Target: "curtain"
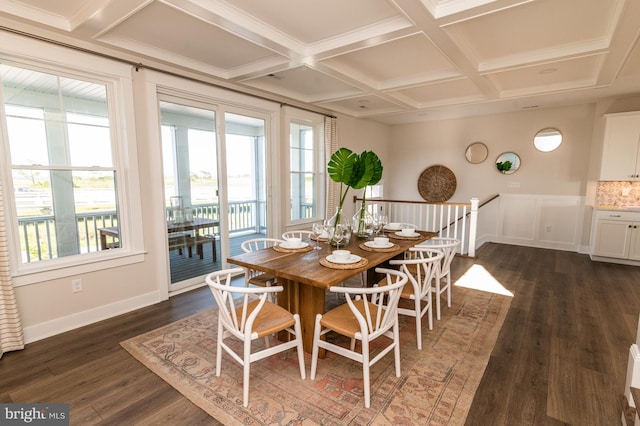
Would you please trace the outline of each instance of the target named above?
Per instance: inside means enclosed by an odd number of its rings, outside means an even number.
[[[19,315],[11,280],[9,264],[8,247],[6,235],[2,186],[0,183],[0,359],[5,352],[16,350],[24,349],[24,341],[21,321]]]
[[[325,121],[324,144],[326,162],[327,164],[331,156],[338,148],[337,125],[337,118],[325,116]],[[327,198],[325,214],[326,219],[330,218],[334,214],[338,204],[339,192],[339,184],[331,180],[328,174],[326,176],[326,190]]]

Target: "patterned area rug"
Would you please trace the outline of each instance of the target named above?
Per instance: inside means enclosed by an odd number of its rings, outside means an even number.
[[[310,356],[306,353],[307,379],[301,380],[294,350],[253,363],[251,369],[249,407],[242,408],[242,369],[227,354],[223,355],[221,377],[215,377],[215,364],[217,309],[213,308],[123,342],[122,346],[137,359],[202,409],[224,424],[268,425],[463,425],[511,301],[510,297],[455,286],[453,290],[453,305],[449,309],[444,302],[442,319],[434,322],[434,329],[429,331],[423,318],[423,351],[416,349],[414,318],[400,316],[402,371],[400,379],[394,376],[393,357],[390,353],[371,368],[371,409],[364,408],[361,364],[331,353],[319,361],[316,380],[309,380]]]

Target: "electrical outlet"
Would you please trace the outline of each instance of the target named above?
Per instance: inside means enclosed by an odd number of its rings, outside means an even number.
[[[552,226],[546,226],[545,231],[547,232],[551,232],[552,230]]]
[[[74,293],[80,292],[83,290],[82,281],[79,277],[78,279],[74,279],[71,281],[72,291]]]

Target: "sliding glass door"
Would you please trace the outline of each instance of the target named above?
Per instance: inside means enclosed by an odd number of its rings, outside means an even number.
[[[225,267],[224,259],[228,256],[240,253],[242,241],[267,233],[267,217],[265,162],[265,119],[244,114],[227,112],[186,100],[163,97],[160,103],[161,131],[163,164],[164,209],[167,225],[167,253],[171,279],[171,289],[175,290],[202,282],[202,276]]]
[[[183,282],[189,283],[192,279],[220,269],[220,235],[221,237],[218,160],[216,129],[216,114],[213,110],[161,100],[160,105],[164,187],[165,202],[163,206],[167,224],[167,242],[171,281],[172,285]]]
[[[232,113],[225,113],[226,180],[229,209],[229,227],[230,235],[236,237],[232,241],[231,250],[232,254],[241,252],[239,246],[243,240],[267,235],[267,210],[265,160],[265,119]]]

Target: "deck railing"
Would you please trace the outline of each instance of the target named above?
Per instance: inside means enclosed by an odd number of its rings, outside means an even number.
[[[56,239],[55,216],[51,214],[42,214],[44,215],[20,217],[18,222],[20,233],[23,262],[29,263],[58,257]],[[115,210],[76,214],[76,219],[78,230],[78,246],[81,253],[95,252],[100,250],[99,228],[118,226],[118,218]],[[266,229],[265,220],[265,203],[255,200],[229,202],[229,213],[228,220],[230,233],[261,232]],[[220,220],[219,207],[218,203],[191,205],[193,217],[211,218],[216,220]],[[167,208],[166,216],[168,220],[173,220],[171,208]]]
[[[396,200],[368,198],[366,204],[369,212],[384,212],[389,218],[390,222],[415,224],[419,229],[438,233],[439,236],[459,239],[462,243],[458,250],[459,254],[475,257],[475,250],[477,227],[478,199],[474,198],[468,203],[435,203],[416,201]],[[362,202],[361,198],[354,197],[354,203]]]

